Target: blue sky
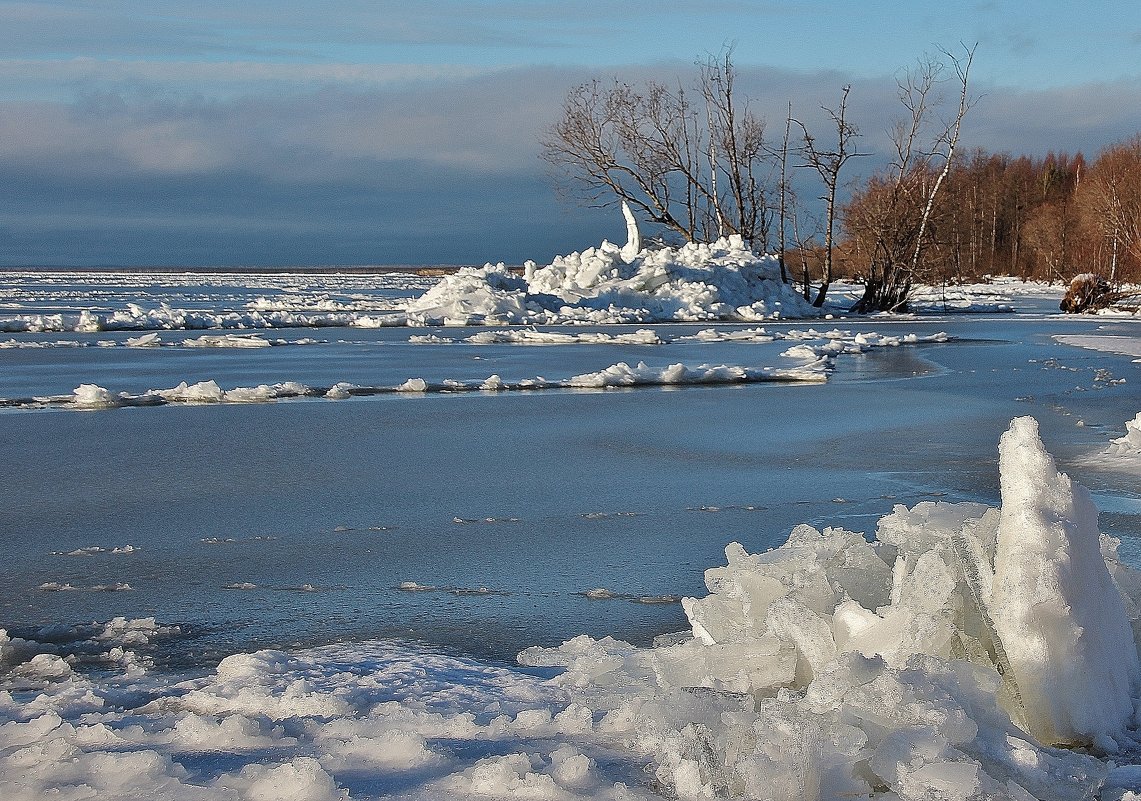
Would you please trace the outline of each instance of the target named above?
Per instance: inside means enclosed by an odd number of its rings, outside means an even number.
[[[864,149],[882,152],[893,109],[893,74],[926,51],[978,42],[972,85],[980,100],[967,120],[963,144],[1001,152],[1043,154],[1049,149],[1094,155],[1104,146],[1141,130],[1141,5],[1117,2],[801,2],[693,1],[423,2],[204,0],[192,5],[153,0],[0,0],[0,252],[0,264],[289,264],[522,262],[588,246],[623,232],[620,216],[559,202],[538,155],[538,136],[554,120],[566,89],[591,77],[687,79],[695,59],[732,43],[744,90],[777,130],[787,101],[804,117],[834,100],[847,82]]]

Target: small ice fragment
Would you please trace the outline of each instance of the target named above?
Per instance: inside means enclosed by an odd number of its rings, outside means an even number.
[[[148,333],[137,337],[127,338],[124,344],[128,347],[157,347],[163,344],[158,333]]]
[[[397,391],[401,392],[418,393],[422,393],[427,391],[427,382],[422,378],[412,378],[397,387]]]
[[[398,590],[406,592],[425,592],[437,589],[434,586],[421,584],[414,581],[405,581],[400,583],[397,588]]]

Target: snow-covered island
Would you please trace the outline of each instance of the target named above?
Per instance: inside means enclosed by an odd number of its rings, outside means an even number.
[[[600,246],[557,258],[542,268],[529,261],[520,276],[502,264],[462,269],[407,305],[408,322],[425,325],[524,324],[601,324],[715,320],[734,321],[813,317],[822,314],[780,278],[776,257],[752,254],[738,235],[712,242],[633,252],[604,241]]]

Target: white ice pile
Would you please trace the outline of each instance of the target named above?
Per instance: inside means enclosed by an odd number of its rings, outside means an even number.
[[[1106,452],[1111,455],[1126,457],[1141,461],[1141,411],[1132,420],[1126,421],[1126,435],[1113,440]]]
[[[715,320],[749,321],[780,317],[815,317],[820,313],[780,279],[775,257],[757,255],[748,250],[738,235],[709,244],[687,244],[680,247],[632,252],[605,241],[598,247],[555,258],[550,265],[540,267],[528,261],[521,276],[502,264],[459,270],[407,305],[408,323],[425,325],[580,324],[607,324]]]
[[[1089,492],[1057,472],[1031,418],[1016,419],[1000,443],[1002,507],[924,502],[881,519],[874,541],[843,529],[798,527],[783,547],[753,556],[736,543],[727,547],[728,566],[707,571],[708,597],[683,601],[693,631],[644,650],[610,639],[575,638],[556,649],[530,649],[519,656],[525,664],[566,667],[556,681],[576,701],[617,722],[632,748],[657,756],[656,780],[677,797],[964,799],[1078,799],[1092,797],[1106,778],[1108,765],[1070,745],[1111,753],[1137,744],[1131,734],[1141,677],[1134,632],[1141,606],[1141,576],[1116,562],[1116,542],[1100,535]]]
[[[126,392],[115,393],[103,387],[92,384],[83,384],[76,388],[70,396],[56,396],[32,399],[27,405],[64,405],[80,410],[93,410],[114,408],[126,406],[152,406],[172,403],[195,404],[228,403],[258,403],[305,396],[312,392],[308,386],[295,382],[286,382],[270,385],[265,384],[252,387],[238,387],[225,391],[213,379],[192,384],[184,382],[173,388],[150,390],[141,394],[133,394]]]
[[[375,327],[381,318],[354,312],[321,312],[309,313],[286,311],[261,311],[257,310],[216,312],[176,308],[163,303],[151,309],[136,303],[129,303],[123,309],[108,313],[102,313],[85,309],[76,314],[22,315],[0,321],[0,331],[41,333],[46,332],[66,332],[89,333],[109,331],[142,331],[228,329],[259,329],[309,327],[346,326],[354,325],[360,319],[368,319],[367,327]],[[396,315],[387,324],[404,324],[403,315]]]
[[[392,394],[533,391],[548,389],[596,389],[654,386],[715,385],[772,382],[822,382],[827,380],[829,361],[810,352],[792,354],[800,362],[781,367],[753,367],[701,364],[694,366],[676,363],[661,367],[648,366],[644,361],[632,366],[625,362],[618,362],[600,370],[551,381],[541,376],[508,382],[496,373],[482,379],[463,381],[450,379],[432,383],[420,377],[411,378],[397,385],[371,386],[340,382],[328,387],[314,387],[293,381],[224,390],[214,379],[190,384],[184,381],[172,388],[148,390],[142,393],[114,392],[97,384],[81,384],[69,394],[26,398],[0,398],[0,407],[69,409],[81,411],[174,404],[230,404],[265,403],[302,398],[321,398],[340,401],[353,397]]]
[[[649,329],[639,329],[629,332],[565,332],[540,330],[533,328],[513,329],[480,331],[461,340],[440,336],[436,334],[416,335],[409,337],[409,341],[414,344],[453,344],[457,342],[482,345],[495,344],[543,345],[591,344],[654,345],[665,344],[659,333]]]
[[[560,386],[571,388],[593,388],[651,386],[676,386],[698,384],[716,384],[753,383],[767,380],[820,382],[826,380],[825,364],[823,360],[812,358],[801,367],[788,369],[760,368],[720,365],[702,365],[692,368],[680,363],[672,364],[664,368],[649,367],[643,361],[634,366],[621,362],[596,372],[578,375],[561,382]]]
[[[738,329],[704,329],[695,333],[671,338],[651,329],[639,329],[629,332],[566,332],[541,330],[532,328],[486,330],[461,338],[444,337],[437,334],[415,335],[409,338],[410,343],[435,345],[460,343],[482,345],[500,344],[529,345],[601,344],[654,345],[688,342],[716,343],[725,342],[765,344],[777,341],[791,340],[809,344],[785,354],[794,357],[818,358],[843,354],[857,354],[876,347],[897,347],[904,344],[939,343],[950,341],[951,337],[943,331],[929,335],[907,334],[898,336],[881,334],[873,331],[858,332],[836,329],[821,332],[813,328],[806,329],[768,330],[764,328]]]
[[[255,349],[287,344],[286,340],[270,340],[258,335],[223,334],[219,335],[203,335],[193,338],[187,338],[177,343],[164,342],[156,332],[151,332],[139,336],[125,339],[124,345],[128,347],[158,347],[177,344],[178,346],[196,348],[214,348]]]

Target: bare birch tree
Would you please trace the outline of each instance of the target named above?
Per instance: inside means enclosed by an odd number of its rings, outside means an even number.
[[[789,277],[786,265],[787,237],[787,228],[790,188],[788,178],[788,160],[792,118],[792,107],[789,101],[786,116],[786,121],[782,143],[779,153],[780,174],[779,185],[779,231],[778,260],[782,282],[789,283]]]
[[[913,68],[904,72],[898,82],[898,97],[907,114],[893,125],[891,137],[896,150],[890,168],[870,180],[864,190],[854,195],[845,208],[845,230],[868,258],[864,294],[852,310],[859,311],[897,310],[905,306],[912,287],[924,268],[924,257],[934,242],[932,225],[938,194],[951,171],[964,117],[973,104],[968,92],[970,69],[975,49],[973,45],[958,56],[942,50],[949,64],[934,56],[922,57]],[[935,120],[940,102],[937,91],[948,80],[948,68],[953,74],[958,96],[956,111],[949,120]]]
[[[650,81],[640,87],[616,81],[608,85],[596,80],[575,87],[565,96],[561,118],[547,131],[542,141],[542,157],[558,172],[564,190],[579,193],[590,205],[604,207],[626,201],[641,217],[688,241],[710,240],[726,234],[738,234],[750,245],[766,248],[773,214],[768,205],[766,176],[770,166],[762,122],[736,87],[737,73],[729,51],[699,63],[695,92]]]
[[[854,148],[855,140],[859,135],[858,128],[847,119],[847,103],[851,88],[849,84],[843,88],[839,106],[835,109],[823,107],[836,129],[836,144],[834,149],[827,151],[799,120],[795,121],[801,129],[804,141],[803,153],[806,164],[818,173],[825,187],[825,192],[821,199],[825,202],[824,258],[820,288],[812,305],[822,307],[833,278],[833,256],[835,239],[836,203],[840,172],[849,160],[855,157],[868,154],[858,153]]]

